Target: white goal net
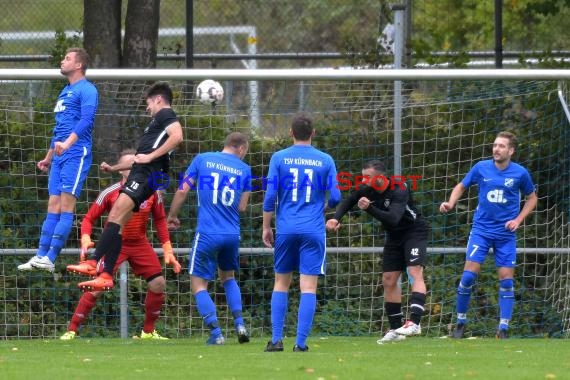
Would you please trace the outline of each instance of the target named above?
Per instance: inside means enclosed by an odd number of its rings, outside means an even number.
[[[339,172],[358,175],[364,162],[377,157],[407,176],[418,176],[414,199],[431,226],[428,263],[425,273],[428,291],[422,329],[430,336],[445,336],[454,320],[456,286],[463,267],[465,247],[476,202],[475,190],[465,194],[455,211],[442,217],[437,208],[476,161],[490,157],[493,138],[501,130],[516,132],[520,145],[514,159],[528,168],[538,188],[539,204],[518,232],[518,264],[516,270],[516,302],[511,331],[515,337],[567,337],[570,330],[570,250],[569,227],[570,199],[570,128],[564,101],[567,97],[566,78],[551,71],[405,70],[89,70],[88,74],[101,92],[94,136],[94,162],[77,207],[76,225],[102,189],[119,179],[100,172],[98,163],[114,160],[122,149],[136,146],[148,119],[141,100],[144,89],[153,81],[167,80],[175,90],[174,107],[184,127],[185,141],[176,153],[171,175],[183,172],[196,153],[220,149],[224,136],[231,131],[247,132],[252,142],[246,159],[258,178],[266,174],[271,153],[289,145],[288,122],[294,113],[305,110],[314,116],[317,132],[314,144],[334,157]],[[45,155],[53,127],[53,104],[64,83],[56,70],[0,70],[0,283],[0,337],[56,337],[65,330],[80,294],[75,284],[81,279],[65,272],[65,266],[77,259],[78,231],[73,232],[52,276],[42,273],[20,274],[14,268],[34,252],[47,204],[47,177],[36,170],[35,163]],[[379,223],[356,211],[347,216],[345,228],[338,234],[327,234],[327,276],[320,281],[314,335],[376,335],[388,328],[381,286],[383,233]],[[270,299],[273,282],[272,255],[261,242],[261,205],[263,193],[255,190],[243,221],[239,281],[242,292],[245,318],[254,336],[270,333]],[[127,303],[120,307],[119,292],[111,292],[101,299],[80,334],[87,336],[132,335],[141,329],[146,282],[130,274],[124,289]],[[168,295],[158,329],[170,337],[182,337],[205,332],[191,295],[188,274],[175,275],[166,267]],[[488,335],[494,331],[498,317],[498,285],[493,258],[487,259],[470,303],[471,334]],[[196,198],[191,196],[181,212],[182,229],[170,235],[184,268],[196,224]],[[225,100],[213,108],[195,100],[192,88],[204,78],[217,79],[225,89]],[[225,305],[224,289],[219,283],[211,284],[224,330],[233,333],[231,313]],[[252,126],[251,80],[257,81],[256,124]],[[297,304],[291,303],[287,328],[294,331]],[[402,79],[400,101],[395,103],[394,82]],[[177,185],[174,180],[166,192],[167,208]],[[402,279],[405,306],[409,295],[407,278]],[[161,247],[153,232],[148,233],[156,247]],[[118,316],[122,313],[129,325],[120,324]]]

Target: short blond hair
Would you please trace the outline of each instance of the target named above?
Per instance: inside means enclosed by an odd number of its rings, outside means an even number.
[[[497,134],[497,137],[505,138],[509,140],[509,146],[515,149],[517,148],[518,142],[517,137],[514,133],[507,131],[502,131]]]

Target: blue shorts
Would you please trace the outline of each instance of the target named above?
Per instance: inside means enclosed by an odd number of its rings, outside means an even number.
[[[216,273],[218,266],[222,271],[239,270],[239,257],[240,235],[229,235],[213,234],[211,235],[197,232],[195,236],[190,254],[189,267],[189,274],[206,280],[213,281],[216,277]]]
[[[325,245],[326,233],[321,233],[283,234],[277,234],[275,239],[274,258],[274,269],[276,273],[284,274],[298,270],[300,274],[309,275],[324,275],[326,270],[326,243]]]
[[[66,152],[61,157],[54,157],[51,164],[48,181],[48,189],[49,195],[61,195],[62,192],[71,194],[78,198],[81,192],[89,171],[92,161],[92,155],[85,146],[80,151]]]
[[[516,267],[516,236],[508,237],[491,237],[472,231],[470,234],[466,254],[466,260],[476,262],[482,265],[485,260],[490,248],[493,248],[496,267]]]

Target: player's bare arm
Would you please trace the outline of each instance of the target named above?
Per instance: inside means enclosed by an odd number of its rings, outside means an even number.
[[[38,169],[42,171],[43,172],[47,172],[51,163],[53,155],[53,149],[49,149],[46,154],[46,155],[44,159],[39,161],[37,164]]]
[[[167,218],[167,224],[169,230],[175,230],[179,228],[181,223],[177,216],[180,209],[182,205],[185,201],[187,196],[187,192],[183,192],[182,190],[178,190],[175,194],[173,198]]]
[[[245,212],[246,210],[248,205],[249,199],[251,193],[249,192],[243,192],[241,196],[238,208],[240,212]]]
[[[113,165],[111,165],[105,162],[100,163],[100,168],[103,172],[108,173],[116,172],[124,170],[130,170],[134,161],[134,155],[129,155],[129,157],[124,158],[124,159]]]
[[[273,212],[268,212],[264,211],[263,214],[263,224],[262,239],[266,247],[270,248],[272,247],[274,242],[274,238],[273,231],[271,227],[271,221],[273,216]]]
[[[361,197],[358,201],[357,206],[358,204],[359,209],[364,210],[368,209],[368,207],[374,202],[369,199],[370,198],[365,197]]]
[[[505,227],[507,229],[514,232],[518,229],[524,220],[536,207],[538,198],[536,192],[534,192],[528,195],[527,195],[525,199],[525,203],[518,216],[514,220],[510,220],[506,222]]]
[[[168,139],[159,147],[151,153],[147,154],[137,154],[134,159],[135,163],[143,164],[152,162],[153,160],[166,154],[175,149],[183,140],[183,133],[181,124],[178,122],[174,122],[165,129],[168,135]]]
[[[326,226],[327,231],[333,232],[337,232],[341,226],[341,225],[337,219],[332,218],[328,220],[327,219]]]
[[[186,182],[183,182],[176,192],[171,203],[167,219],[168,230],[177,230],[180,226],[180,222],[177,216],[182,206],[185,202],[189,191],[195,186],[195,181],[190,178],[189,180],[190,184]]]
[[[325,227],[328,231],[333,232],[337,232],[341,226],[340,221],[345,214],[357,204],[359,199],[363,197],[361,195],[364,191],[359,190],[354,192],[347,198],[337,206],[337,208],[333,218],[330,219],[326,222]]]
[[[439,209],[440,213],[446,213],[452,210],[455,206],[463,194],[466,188],[465,187],[462,183],[458,183],[454,188],[450,196],[448,201],[441,204]]]
[[[55,142],[54,145],[54,152],[59,156],[61,155],[71,147],[78,139],[78,137],[76,133],[72,132],[65,141],[61,142]]]

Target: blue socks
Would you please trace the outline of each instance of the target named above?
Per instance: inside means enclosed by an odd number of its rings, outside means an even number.
[[[514,279],[504,279],[499,281],[499,299],[500,319],[500,323],[499,328],[504,330],[508,329],[508,324],[512,316],[514,305]]]
[[[302,293],[301,295],[299,307],[298,312],[298,323],[297,330],[296,345],[301,348],[306,348],[306,341],[310,333],[312,326],[314,316],[316,309],[316,294],[312,293]]]
[[[271,311],[272,333],[272,342],[274,344],[283,339],[283,331],[286,315],[288,304],[288,292],[279,292],[275,291],[272,293],[271,304]]]
[[[514,279],[504,279],[499,281],[499,300],[500,320],[499,329],[506,330],[508,329],[509,321],[511,320],[514,306]],[[457,305],[456,309],[457,313],[457,323],[466,323],[466,315],[473,285],[477,277],[476,273],[468,271],[464,271],[459,285],[457,291]]]
[[[42,225],[41,233],[39,241],[37,256],[42,257],[47,255],[50,248],[53,234],[57,224],[60,218],[60,214],[48,213]]]
[[[234,322],[235,326],[242,324],[244,324],[242,314],[242,305],[241,294],[240,289],[235,279],[231,278],[223,283],[224,288],[225,290],[227,303],[232,314],[234,318]]]
[[[459,284],[457,291],[457,302],[456,306],[457,316],[457,323],[462,324],[466,323],[466,315],[468,308],[473,285],[477,277],[476,273],[469,271],[464,271]]]
[[[195,299],[197,304],[197,308],[199,312],[202,317],[204,322],[210,329],[212,336],[217,336],[221,335],[221,329],[218,322],[216,312],[216,308],[214,303],[208,292],[206,290],[202,290],[195,294]]]
[[[74,214],[69,212],[62,212],[57,223],[54,228],[50,247],[47,255],[51,262],[54,263],[59,255],[64,246],[67,239],[71,231],[73,224],[74,218]]]

